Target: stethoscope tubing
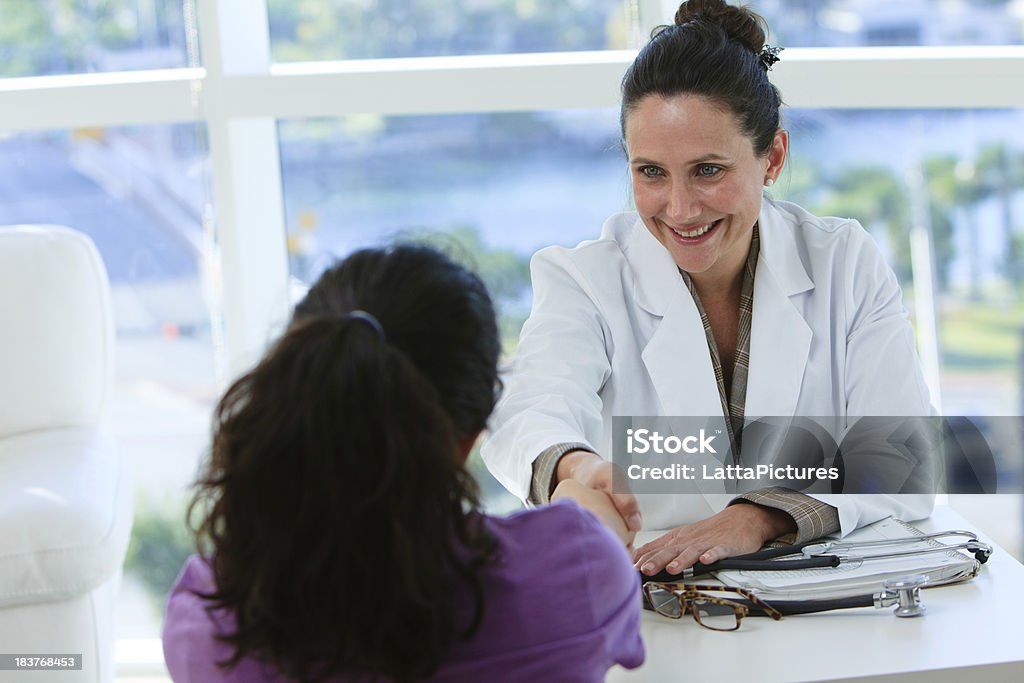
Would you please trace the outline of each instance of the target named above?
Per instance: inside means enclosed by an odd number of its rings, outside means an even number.
[[[841,598],[799,600],[783,600],[767,599],[768,604],[784,616],[788,616],[823,612],[835,610],[868,607],[874,607],[875,597],[872,593]],[[763,609],[747,600],[740,599],[732,601],[745,605],[748,609],[748,616],[755,616],[759,617],[768,616]]]
[[[839,551],[892,546],[956,536],[969,537],[969,542],[978,542],[977,533],[961,530],[950,530],[916,536],[868,541],[850,542],[822,540],[809,542],[799,545],[800,551],[807,555],[830,554]],[[944,546],[935,550],[942,550],[946,548],[960,548],[963,544],[955,546]],[[822,551],[817,553],[810,550],[816,546],[822,546]],[[798,546],[788,546],[787,548],[797,548]]]

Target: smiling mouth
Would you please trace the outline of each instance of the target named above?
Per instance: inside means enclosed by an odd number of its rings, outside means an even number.
[[[681,231],[666,225],[677,236],[684,239],[693,239],[698,238],[706,234],[720,223],[721,219],[720,219],[704,225],[696,229],[689,231]]]

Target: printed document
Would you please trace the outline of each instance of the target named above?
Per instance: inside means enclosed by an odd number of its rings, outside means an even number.
[[[886,579],[924,573],[929,579],[927,586],[941,585],[970,579],[977,574],[981,564],[973,557],[957,550],[889,558],[867,559],[862,562],[843,563],[836,567],[778,571],[725,570],[714,573],[724,584],[748,588],[763,597],[789,600],[810,599],[827,599],[874,593],[881,590]],[[888,518],[853,532],[837,542],[850,543],[888,539],[907,539],[901,545],[854,549],[850,553],[860,556],[881,555],[894,551],[941,547],[942,543],[936,539],[913,540],[924,533],[915,527],[899,520]],[[955,542],[959,537],[952,537],[949,542]],[[782,559],[795,559],[791,556]]]

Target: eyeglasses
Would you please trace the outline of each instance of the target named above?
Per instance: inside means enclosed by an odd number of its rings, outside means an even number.
[[[735,587],[722,585],[696,585],[677,583],[648,582],[642,587],[645,599],[652,609],[662,616],[678,620],[688,611],[697,623],[703,627],[718,631],[732,631],[738,629],[743,618],[749,614],[750,607],[734,600],[738,597],[761,609],[765,614],[775,620],[781,619],[782,614],[747,590]]]

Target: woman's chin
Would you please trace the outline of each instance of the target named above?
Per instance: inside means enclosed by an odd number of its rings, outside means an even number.
[[[677,267],[689,274],[698,274],[706,272],[711,269],[716,261],[715,255],[711,253],[701,253],[709,250],[683,247],[674,244],[669,250]]]

